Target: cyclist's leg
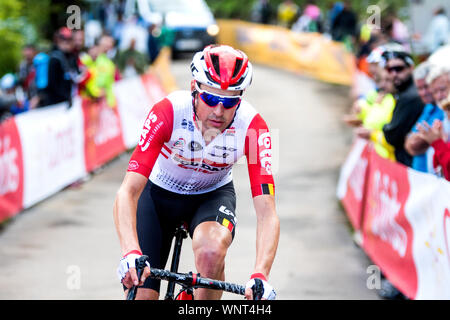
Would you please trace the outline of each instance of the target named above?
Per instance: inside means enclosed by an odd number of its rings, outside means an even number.
[[[230,183],[204,196],[204,200],[199,207],[190,224],[190,229],[195,260],[197,270],[202,276],[220,280],[224,280],[225,258],[227,251],[233,240],[236,222],[235,213],[236,201],[233,184]],[[198,289],[195,293],[195,299],[221,299],[222,291]]]
[[[151,267],[158,268],[164,268],[169,253],[174,230],[174,226],[167,225],[165,221],[161,221],[160,217],[157,210],[159,198],[159,194],[155,194],[154,190],[154,186],[149,180],[138,202],[137,213],[137,231],[140,246],[143,254],[148,256],[150,261]],[[136,299],[159,299],[160,280],[152,279],[148,276],[143,286],[138,289]],[[124,286],[125,294],[128,292]]]

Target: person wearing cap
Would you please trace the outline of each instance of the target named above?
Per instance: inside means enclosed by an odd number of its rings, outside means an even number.
[[[50,52],[48,66],[48,82],[46,87],[39,91],[40,100],[39,107],[42,107],[55,104],[62,102],[69,102],[70,106],[72,98],[72,93],[74,90],[75,79],[78,72],[75,58],[72,54],[73,50],[72,31],[66,27],[61,27],[56,33],[54,39],[55,43],[54,50]]]
[[[225,45],[210,45],[194,55],[190,68],[193,78],[190,84],[190,91],[175,91],[153,106],[145,120],[140,140],[130,159],[127,173],[117,194],[114,206],[114,218],[123,257],[117,270],[119,279],[126,290],[140,283],[144,286],[137,291],[137,299],[159,299],[160,281],[148,277],[150,272],[147,266],[141,279],[136,279],[135,259],[147,254],[151,267],[164,268],[167,260],[175,228],[185,221],[191,238],[197,271],[204,277],[225,280],[225,257],[234,237],[237,224],[236,211],[236,199],[232,176],[232,167],[242,156],[246,156],[251,190],[256,216],[256,257],[253,269],[248,271],[249,277],[245,294],[247,299],[253,299],[252,288],[262,286],[262,299],[275,299],[276,293],[268,281],[278,244],[280,227],[275,207],[275,192],[272,162],[272,141],[268,127],[261,115],[242,97],[252,80],[252,65],[244,52]],[[220,299],[222,292],[198,288],[195,292],[195,299]]]
[[[420,116],[424,108],[424,103],[419,95],[413,79],[414,62],[410,54],[404,51],[387,50],[382,55],[385,62],[384,66],[387,71],[395,89],[395,93],[396,105],[393,112],[391,121],[383,126],[383,130],[384,136],[387,142],[394,147],[395,159],[400,163],[411,168],[412,162],[412,157],[405,149],[404,145],[406,137]]]

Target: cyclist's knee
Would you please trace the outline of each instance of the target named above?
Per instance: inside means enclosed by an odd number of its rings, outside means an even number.
[[[216,243],[212,242],[198,247],[195,251],[196,260],[207,261],[220,261],[224,260],[226,254],[227,248],[222,245],[221,244],[216,242]]]

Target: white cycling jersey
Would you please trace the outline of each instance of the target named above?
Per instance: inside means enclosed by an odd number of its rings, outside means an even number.
[[[272,151],[270,134],[266,124],[262,118],[250,104],[243,100],[240,105],[230,126],[207,144],[200,129],[196,124],[190,91],[176,91],[154,105],[146,119],[144,125],[139,143],[134,152],[129,163],[128,171],[138,172],[146,176],[155,184],[169,191],[184,194],[196,194],[208,192],[218,188],[232,181],[232,167],[242,156],[246,154],[253,197],[262,194],[274,194],[274,186],[271,168]]]

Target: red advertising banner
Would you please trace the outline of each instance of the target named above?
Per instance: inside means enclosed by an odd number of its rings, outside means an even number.
[[[125,147],[122,135],[122,128],[119,114],[116,107],[112,108],[108,106],[105,99],[95,101],[91,101],[86,99],[82,99],[82,104],[84,123],[86,170],[89,172],[99,167],[116,156],[125,151]]]
[[[370,159],[370,169],[367,183],[363,227],[363,248],[375,264],[377,264],[390,281],[401,291],[410,298],[415,298],[417,289],[417,277],[415,264],[413,256],[413,229],[405,213],[405,206],[410,194],[410,188],[407,167],[380,157],[375,152],[371,152]]]
[[[4,121],[0,124],[0,221],[2,221],[17,214],[22,208],[23,192],[23,160],[21,142],[20,137],[14,118],[11,118]]]

